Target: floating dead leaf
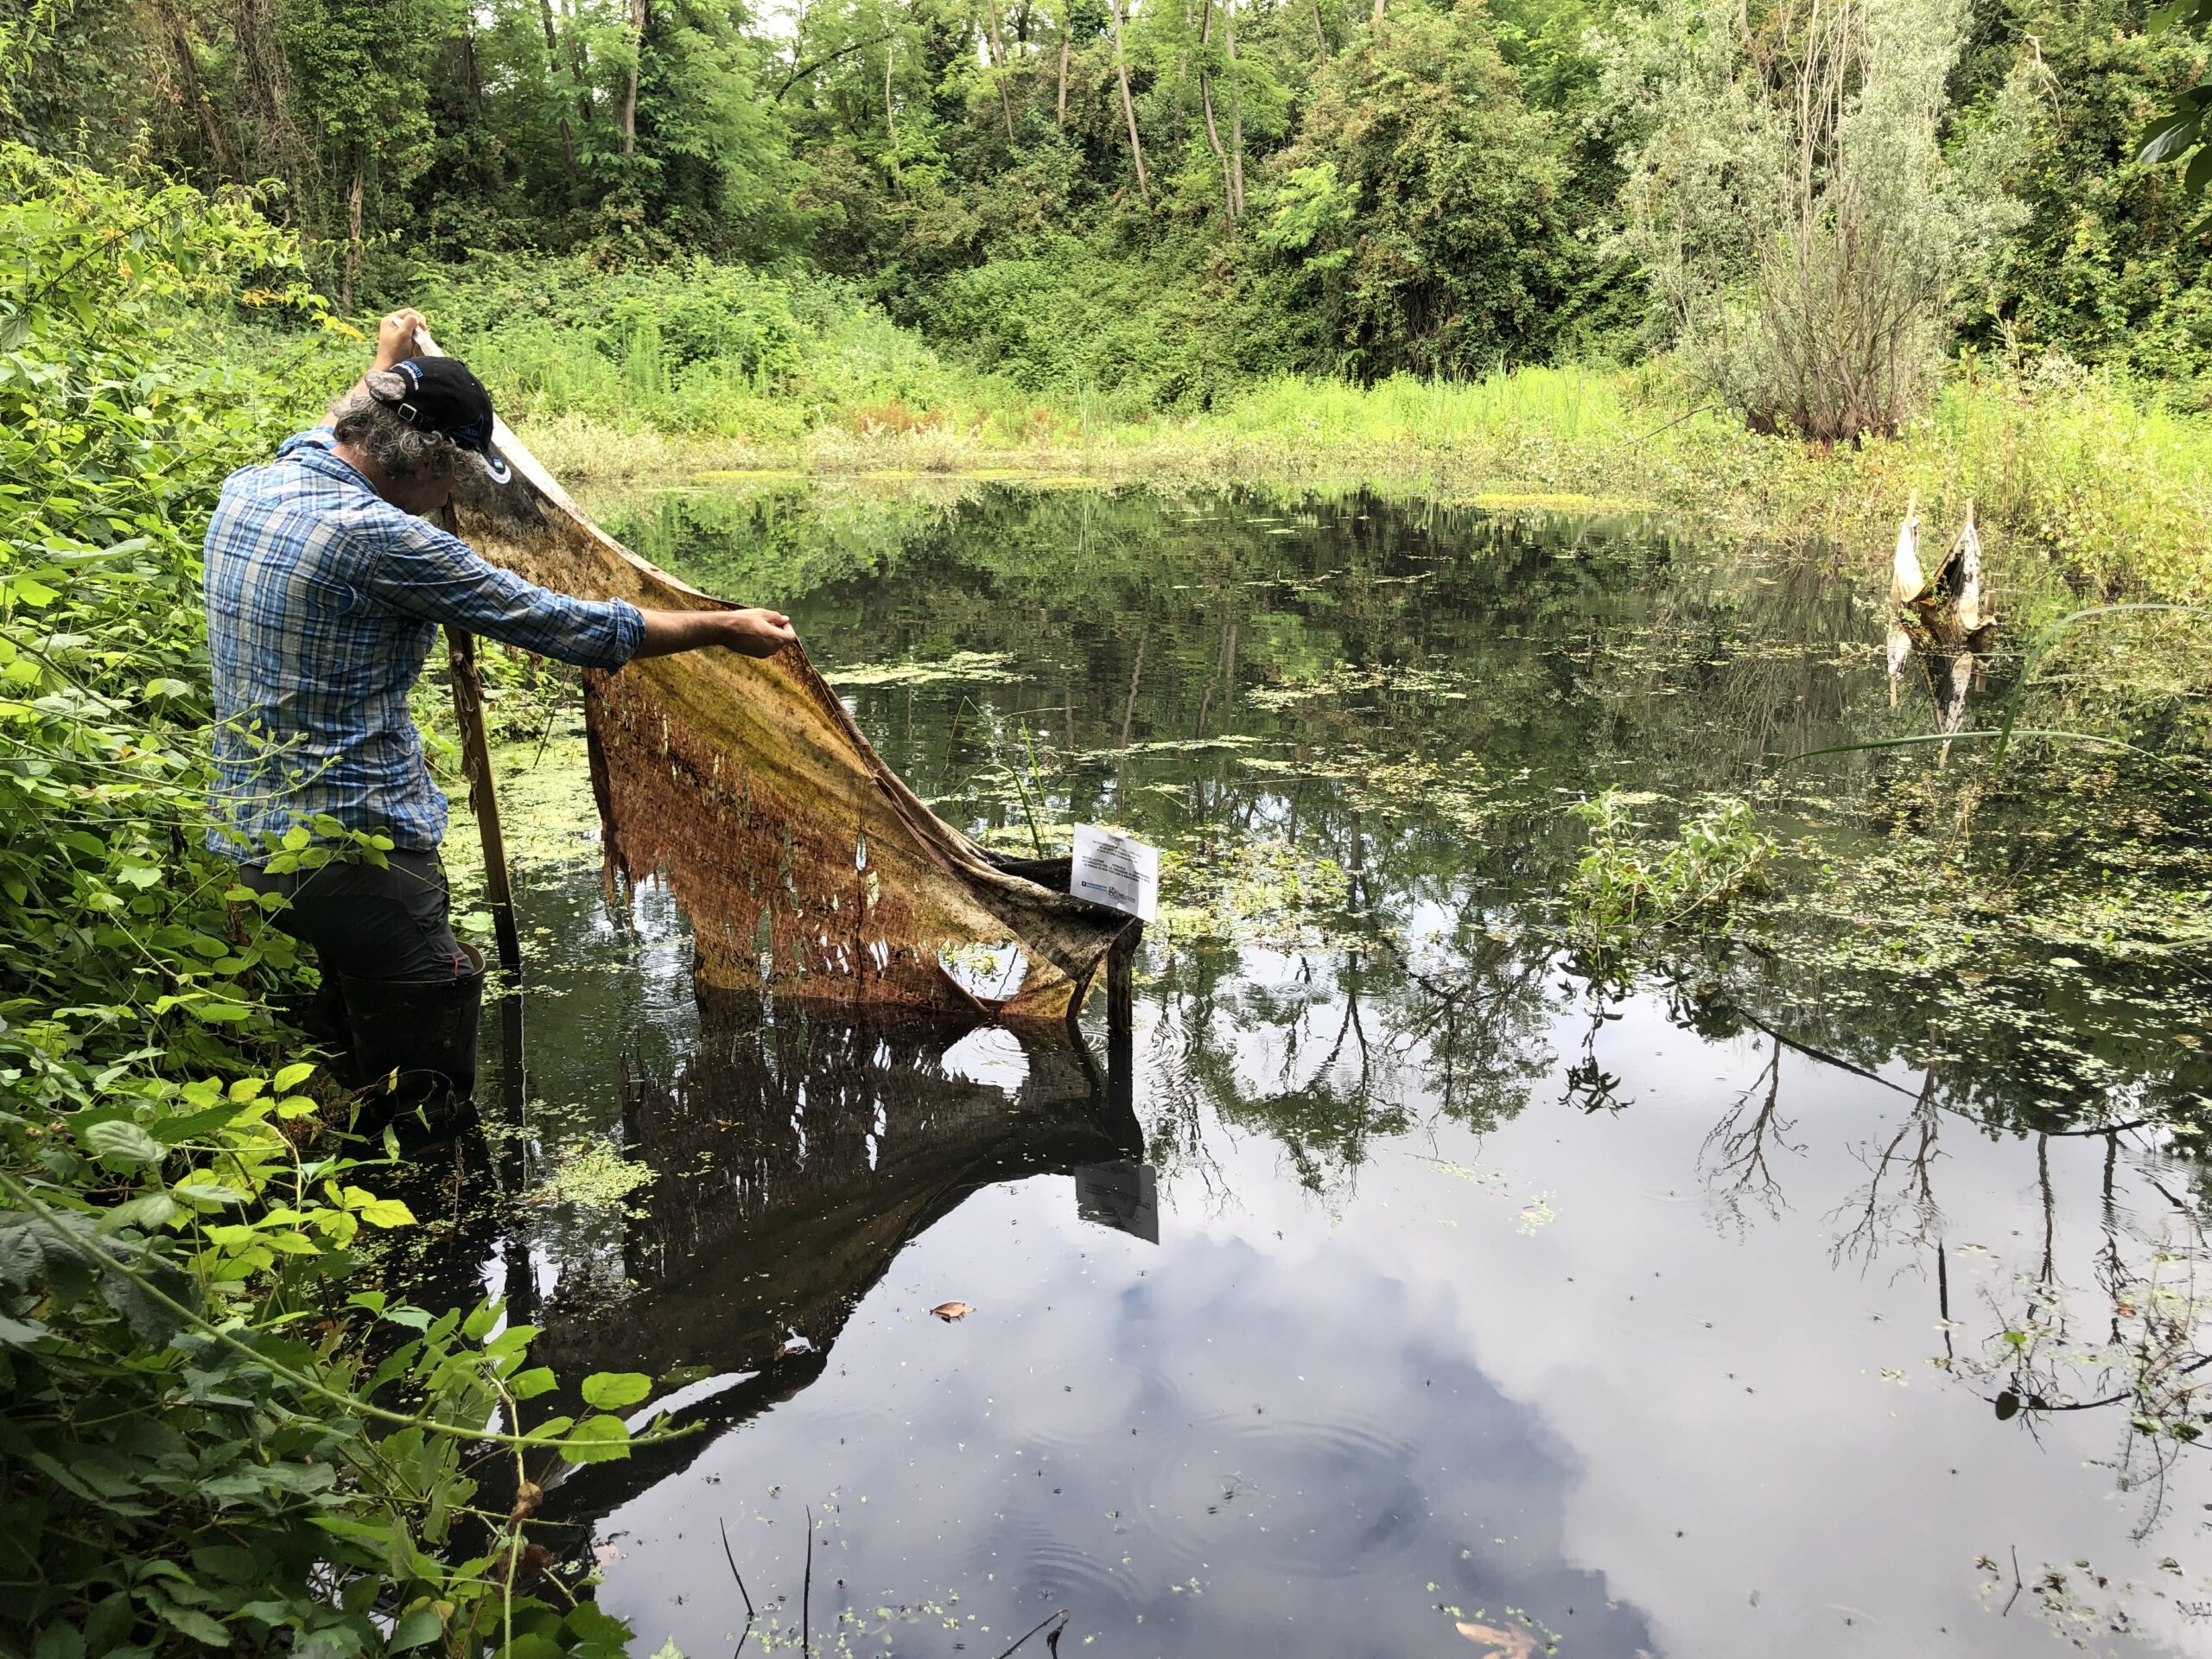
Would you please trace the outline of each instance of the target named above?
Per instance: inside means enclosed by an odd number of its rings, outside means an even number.
[[[1922,596],[1928,584],[1918,557],[1918,520],[1916,491],[1910,497],[1906,514],[1901,524],[1894,551],[1891,597],[1894,603],[1909,604]]]
[[[1471,1642],[1483,1645],[1504,1659],[1529,1659],[1536,1650],[1537,1643],[1534,1634],[1524,1628],[1501,1628],[1463,1620],[1455,1625],[1459,1633]]]
[[[944,1303],[930,1310],[933,1315],[947,1322],[952,1322],[963,1319],[973,1311],[971,1306],[963,1302],[955,1300]]]

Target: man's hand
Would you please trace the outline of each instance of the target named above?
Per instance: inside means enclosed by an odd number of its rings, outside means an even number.
[[[413,308],[403,308],[384,316],[379,326],[377,352],[370,372],[388,371],[400,362],[417,355],[416,330],[428,327],[424,317]]]
[[[723,642],[731,649],[754,658],[767,658],[796,641],[796,632],[787,615],[772,609],[756,607],[721,613],[721,618],[732,637]]]
[[[733,610],[675,611],[647,609],[642,613],[645,626],[643,639],[634,656],[639,658],[668,655],[709,646],[721,646],[753,658],[768,658],[797,639],[788,616],[769,608]]]

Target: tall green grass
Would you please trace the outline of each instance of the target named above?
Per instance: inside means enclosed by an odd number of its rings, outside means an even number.
[[[1624,391],[1627,378],[1615,372],[1581,367],[1525,367],[1466,381],[1425,380],[1401,374],[1368,386],[1287,375],[1266,378],[1194,423],[1201,429],[1221,434],[1337,443],[1397,443],[1430,448],[1517,438],[1536,432],[1568,442],[1597,443],[1629,438],[1633,420]]]
[[[557,474],[603,478],[727,468],[943,472],[1005,468],[1198,482],[1251,479],[1409,481],[1455,493],[1636,497],[1742,535],[1821,534],[1837,539],[1872,568],[1884,559],[1907,505],[1917,501],[1929,539],[1948,538],[1972,505],[2000,588],[2065,587],[2091,599],[2212,599],[2212,417],[2170,410],[2150,390],[2059,365],[2024,375],[1961,366],[1923,417],[1898,436],[1830,451],[1751,433],[1681,383],[1668,365],[1525,367],[1457,382],[1395,377],[1369,385],[1287,375],[1254,378],[1199,412],[1148,405],[1127,379],[1108,391],[1027,390],[1039,379],[1022,364],[965,365],[892,321],[848,283],[702,264],[612,274],[541,259],[480,264],[423,294],[435,328],[484,376],[507,415]]]

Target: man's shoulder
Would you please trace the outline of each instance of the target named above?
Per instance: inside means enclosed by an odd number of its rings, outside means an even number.
[[[400,543],[409,519],[362,485],[357,474],[322,450],[293,442],[270,461],[241,469],[229,476],[209,524],[205,544],[212,574],[218,566],[248,566],[274,557],[287,564],[308,559],[326,575],[340,581],[356,581],[365,563]]]
[[[334,447],[335,438],[329,426],[320,426],[296,431],[279,443],[266,460],[239,467],[230,476],[236,478],[283,473],[289,464],[296,465],[311,455],[328,455]]]
[[[226,480],[218,517],[249,513],[296,514],[323,522],[346,533],[391,533],[412,520],[372,492],[355,471],[331,453],[331,434],[327,428],[310,429],[287,440],[272,459],[238,469]]]

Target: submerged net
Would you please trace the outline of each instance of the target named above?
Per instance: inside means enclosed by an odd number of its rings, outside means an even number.
[[[1129,918],[1067,893],[1067,861],[1016,861],[994,855],[938,817],[885,765],[800,647],[760,661],[716,648],[633,663],[615,674],[585,671],[585,701],[593,778],[611,868],[617,880],[663,879],[692,924],[697,981],[716,989],[847,1005],[1015,1020],[1071,1018]],[[545,587],[586,599],[622,598],[647,609],[729,608],[629,552],[591,523],[502,423],[496,438],[515,475],[503,486],[468,473],[454,492],[459,534],[486,558]],[[999,951],[1018,948],[1005,995],[977,994],[946,970],[948,956],[975,946]]]

